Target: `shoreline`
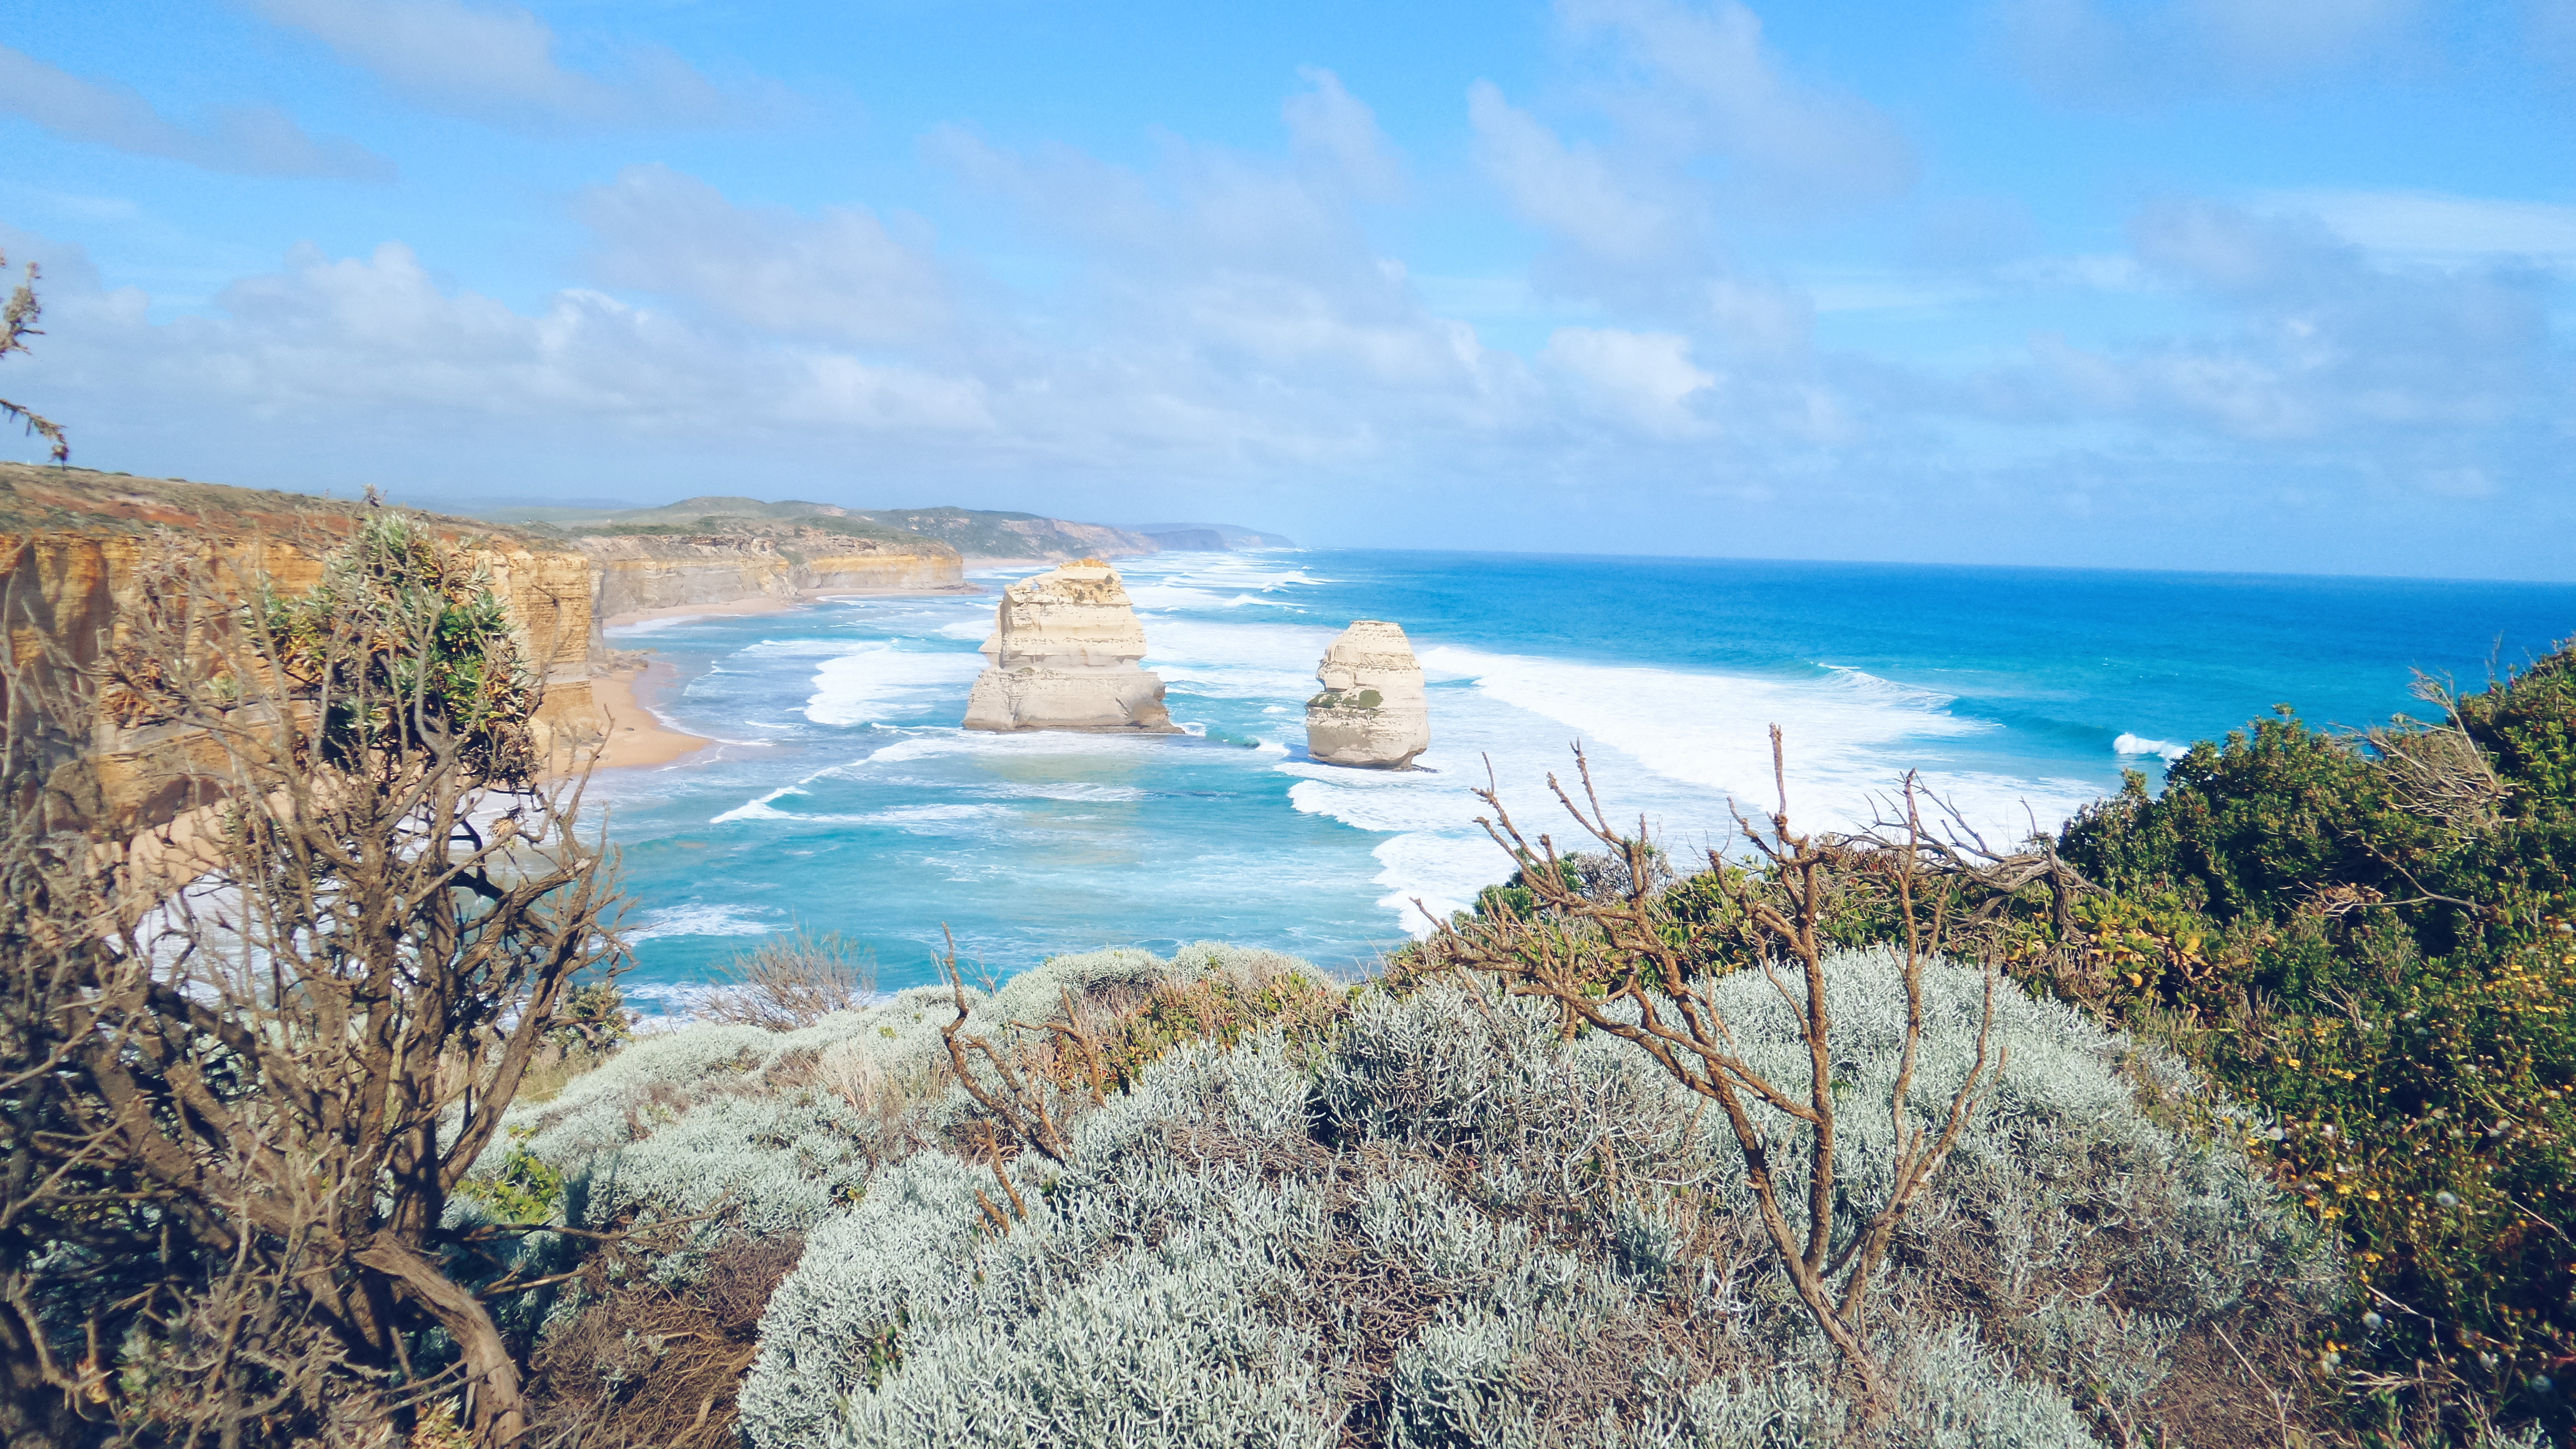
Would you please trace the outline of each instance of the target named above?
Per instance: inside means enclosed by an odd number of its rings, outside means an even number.
[[[641,668],[595,675],[590,679],[592,700],[606,724],[606,732],[592,767],[602,770],[666,765],[698,751],[712,741],[666,727],[649,709],[648,702],[675,681],[678,667],[666,662],[651,662]]]

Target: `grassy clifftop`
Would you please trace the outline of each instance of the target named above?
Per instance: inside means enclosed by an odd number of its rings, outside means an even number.
[[[0,463],[0,531],[22,533],[55,531],[132,534],[166,527],[233,537],[259,533],[281,538],[310,526],[341,534],[365,515],[367,505],[357,500],[60,466]],[[561,547],[549,534],[486,520],[405,509],[443,535],[488,538],[512,547],[541,550]]]

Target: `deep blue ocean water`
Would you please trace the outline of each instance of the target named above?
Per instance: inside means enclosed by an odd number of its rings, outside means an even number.
[[[1473,822],[1487,759],[1516,813],[1556,830],[1543,781],[1581,738],[1609,803],[1686,857],[1729,838],[1731,794],[1766,807],[1772,795],[1766,726],[1787,731],[1792,814],[1808,826],[1854,823],[1911,767],[1999,840],[2054,824],[2136,767],[2159,779],[2165,755],[2289,702],[2315,723],[2363,726],[2409,708],[2412,669],[2474,684],[2576,632],[2576,587],[2563,585],[1959,567],[1354,551],[1166,555],[1121,563],[1183,737],[968,734],[958,729],[995,595],[829,600],[778,613],[660,620],[610,635],[676,663],[684,681],[656,706],[673,725],[719,742],[669,767],[603,771],[593,787],[623,853],[640,999],[682,998],[721,961],[779,930],[836,931],[873,952],[882,988],[925,982],[945,923],[969,969],[1007,975],[1056,952],[1216,938],[1283,949],[1335,967],[1362,964],[1421,925],[1414,900],[1445,913],[1510,868]],[[1323,646],[1355,617],[1402,623],[1427,669],[1434,741],[1419,773],[1319,767],[1304,757],[1302,711]],[[973,574],[990,589],[1024,571]]]

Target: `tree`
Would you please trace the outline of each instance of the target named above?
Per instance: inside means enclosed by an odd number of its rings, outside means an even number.
[[[171,548],[143,585],[105,665],[85,676],[99,709],[152,733],[167,795],[205,803],[139,838],[109,846],[112,870],[25,933],[58,937],[76,988],[25,1005],[39,1030],[7,1063],[45,1082],[49,1128],[10,1131],[11,1172],[117,1185],[170,1243],[170,1272],[117,1302],[45,1312],[45,1263],[18,1265],[35,1309],[18,1314],[35,1376],[75,1405],[182,1444],[293,1435],[352,1444],[400,1426],[427,1400],[462,1396],[463,1417],[482,1443],[512,1443],[526,1426],[518,1365],[481,1298],[450,1272],[451,1256],[473,1245],[445,1226],[447,1202],[487,1144],[580,973],[609,966],[621,950],[602,918],[617,905],[611,859],[578,832],[586,768],[548,779],[532,723],[539,692],[499,599],[469,556],[391,511],[375,511],[300,596]],[[50,1344],[92,1345],[68,1370]],[[12,840],[40,830],[13,805]],[[61,875],[78,850],[37,854]]]
[[[41,306],[34,287],[40,275],[38,267],[31,262],[4,307],[0,307],[0,358],[12,352],[29,352],[24,338],[43,335],[33,324],[41,318]],[[19,404],[0,397],[0,418],[20,420],[28,433],[45,437],[51,446],[51,459],[57,463],[67,462],[69,451],[67,437],[61,426]],[[6,257],[0,254],[0,273],[5,273]]]

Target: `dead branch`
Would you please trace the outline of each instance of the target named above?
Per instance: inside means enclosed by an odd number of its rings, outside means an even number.
[[[971,1012],[956,962],[953,935],[947,935],[947,950],[940,963],[952,990],[958,1014],[941,1031],[953,1071],[974,1101],[1026,1146],[1059,1163],[1069,1163],[1071,1147],[1044,1096],[1042,1085],[1023,1076],[1012,1059],[1017,1053],[1004,1053],[983,1037],[962,1032]],[[982,1056],[999,1089],[980,1080],[969,1059],[970,1053]]]
[[[1501,902],[1481,922],[1434,922],[1433,958],[1442,965],[1494,977],[1510,996],[1546,1001],[1568,1034],[1584,1026],[1633,1044],[1679,1083],[1723,1112],[1735,1137],[1765,1232],[1800,1299],[1861,1381],[1866,1401],[1883,1404],[1883,1378],[1865,1346],[1866,1291],[1908,1209],[1950,1153],[1982,1087],[2001,1069],[1989,1052],[1996,982],[1990,965],[1976,1060],[1938,1123],[1917,1122],[1909,1104],[1922,1034],[1922,976],[1953,893],[1925,888],[1933,863],[1972,858],[1982,842],[1934,839],[1923,827],[1920,783],[1909,774],[1903,786],[1902,836],[1893,842],[1800,833],[1789,820],[1782,736],[1771,731],[1778,804],[1763,823],[1737,818],[1758,870],[1745,873],[1711,851],[1712,878],[1741,917],[1731,941],[1714,925],[1675,918],[1660,897],[1644,821],[1633,836],[1620,832],[1603,806],[1580,744],[1574,747],[1580,795],[1550,775],[1549,790],[1581,830],[1628,869],[1624,891],[1606,899],[1577,888],[1550,836],[1531,836],[1514,820],[1491,779],[1478,796],[1493,812],[1477,822],[1513,860],[1539,911],[1526,918]],[[1827,916],[1840,894],[1866,879],[1892,889],[1907,932],[1899,974],[1909,1002],[1903,1055],[1889,1107],[1897,1130],[1897,1168],[1888,1198],[1836,1252],[1833,1243],[1839,1123],[1825,974]],[[1713,990],[1717,952],[1730,945],[1761,970],[1798,1023],[1807,1050],[1805,1083],[1775,1081],[1747,1061]],[[1803,1234],[1791,1221],[1772,1158],[1783,1131],[1808,1137]]]

